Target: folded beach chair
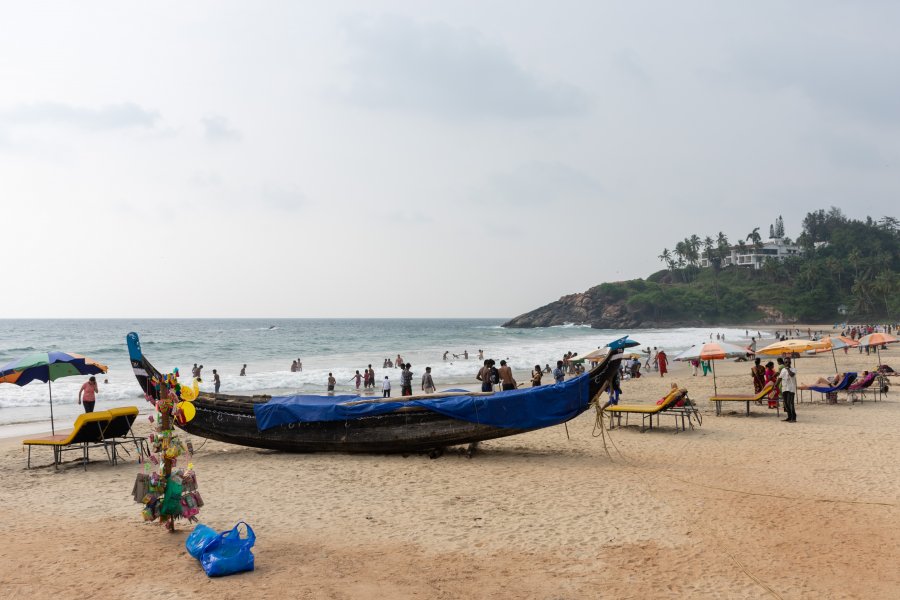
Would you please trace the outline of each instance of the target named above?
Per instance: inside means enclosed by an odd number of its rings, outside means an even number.
[[[112,419],[112,415],[107,410],[79,415],[75,422],[72,433],[42,437],[23,441],[23,445],[28,446],[28,468],[30,468],[31,446],[49,446],[53,450],[54,466],[58,468],[62,453],[66,451],[81,450],[83,465],[85,469],[89,460],[89,448],[101,446],[107,450],[107,457],[111,463],[111,458],[103,438],[104,430]]]
[[[748,417],[750,413],[750,403],[763,400],[772,392],[775,386],[773,382],[768,382],[759,393],[753,395],[727,394],[721,394],[710,398],[710,401],[716,403],[716,414],[721,416],[721,406],[723,402],[746,402],[746,413]],[[776,402],[776,412],[780,414],[780,410]]]
[[[825,396],[832,395],[836,402],[837,392],[844,391],[856,380],[857,373],[853,372],[849,372],[844,374],[844,375],[840,382],[833,386],[800,386],[798,389],[802,392],[804,390],[810,391],[810,400],[812,400],[812,392],[818,392]]]
[[[124,446],[134,444],[139,457],[143,457],[145,439],[134,435],[132,426],[138,415],[138,407],[127,407],[112,408],[107,411],[111,414],[111,419],[103,431],[103,439],[111,451],[112,464],[117,464],[118,455],[117,447],[122,446],[126,453],[130,454]]]
[[[874,384],[878,377],[878,372],[871,372],[863,378],[853,383],[844,390],[848,393],[848,398],[851,402],[858,400],[863,401],[867,393],[871,392],[873,395],[873,400],[877,400],[880,390],[880,386]]]
[[[626,425],[629,414],[640,414],[642,418],[642,431],[653,428],[653,417],[656,416],[658,427],[660,414],[670,414],[676,418],[676,430],[677,428],[677,419],[681,418],[682,429],[686,429],[685,418],[693,426],[690,420],[692,416],[696,416],[699,424],[700,420],[699,413],[688,398],[686,389],[673,388],[658,404],[611,405],[605,409],[610,418],[610,426],[615,415],[621,425],[621,415],[626,415]],[[684,406],[678,408],[679,401],[683,401]]]

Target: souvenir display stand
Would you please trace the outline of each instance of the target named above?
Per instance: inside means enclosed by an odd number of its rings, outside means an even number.
[[[133,490],[134,500],[145,505],[142,514],[145,521],[158,521],[171,531],[175,529],[177,519],[185,519],[189,522],[197,521],[196,517],[203,502],[197,489],[197,481],[192,460],[193,448],[189,440],[183,441],[175,428],[176,422],[182,425],[194,417],[195,409],[191,403],[199,393],[198,384],[195,379],[192,387],[182,386],[178,381],[178,370],[176,369],[161,381],[154,377],[151,381],[158,401],[147,393],[146,399],[156,406],[156,415],[149,418],[155,430],[149,437],[150,455],[143,463],[143,471],[137,474]]]

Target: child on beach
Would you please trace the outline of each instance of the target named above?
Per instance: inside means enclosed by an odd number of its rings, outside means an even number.
[[[383,397],[388,399],[391,395],[391,383],[388,376],[385,376],[382,385]]]

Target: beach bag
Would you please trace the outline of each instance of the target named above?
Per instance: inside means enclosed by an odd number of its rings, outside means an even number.
[[[216,531],[209,527],[203,524],[197,524],[194,529],[187,537],[185,544],[187,550],[191,556],[199,560],[203,553],[218,535]]]
[[[241,521],[231,530],[220,533],[205,549],[200,558],[201,565],[206,573],[210,577],[224,576],[254,569],[254,556],[251,549],[255,542],[255,534],[249,525]],[[246,537],[241,538],[239,528],[243,524],[246,530]]]

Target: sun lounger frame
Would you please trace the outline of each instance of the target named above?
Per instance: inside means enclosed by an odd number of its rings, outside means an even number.
[[[132,426],[138,415],[138,407],[120,407],[110,409],[111,419],[104,430],[103,435],[104,442],[108,445],[111,451],[111,461],[114,466],[118,461],[118,446],[123,446],[123,450],[130,455],[125,445],[134,444],[140,461],[142,461],[145,455],[149,455],[149,449],[147,446],[146,438],[134,435]],[[121,435],[111,435],[110,429],[113,427],[117,419],[124,419],[128,422],[127,434]]]
[[[716,415],[721,417],[722,413],[721,402],[746,402],[746,416],[750,416],[750,403],[762,401],[764,399],[768,402],[768,396],[775,388],[774,384],[770,382],[765,385],[760,392],[754,395],[715,396],[710,398],[710,402],[714,402],[716,406]],[[780,403],[783,401],[779,393],[779,398],[775,401],[776,405],[776,414],[780,417]]]
[[[625,415],[627,427],[629,414],[640,414],[642,418],[641,432],[653,429],[653,417],[656,416],[656,426],[660,427],[660,415],[674,416],[676,423],[676,434],[680,431],[686,431],[688,424],[693,430],[694,426],[692,419],[696,419],[699,425],[702,425],[702,416],[697,408],[688,396],[687,390],[683,388],[672,392],[665,398],[661,404],[633,405],[614,405],[606,408],[610,421],[610,428],[612,428],[613,418],[617,418],[618,426],[621,427],[621,416]],[[684,400],[684,405],[680,407],[674,405],[680,400]]]
[[[103,447],[107,454],[107,459],[111,464],[112,460],[107,444],[103,441],[103,432],[113,416],[107,411],[92,413],[85,413],[77,418],[73,430],[68,436],[60,435],[24,440],[22,444],[28,446],[27,468],[31,469],[31,450],[33,446],[50,446],[53,451],[54,465],[57,470],[62,461],[63,452],[75,451],[80,450],[82,454],[82,464],[85,470],[89,461],[89,448]]]

